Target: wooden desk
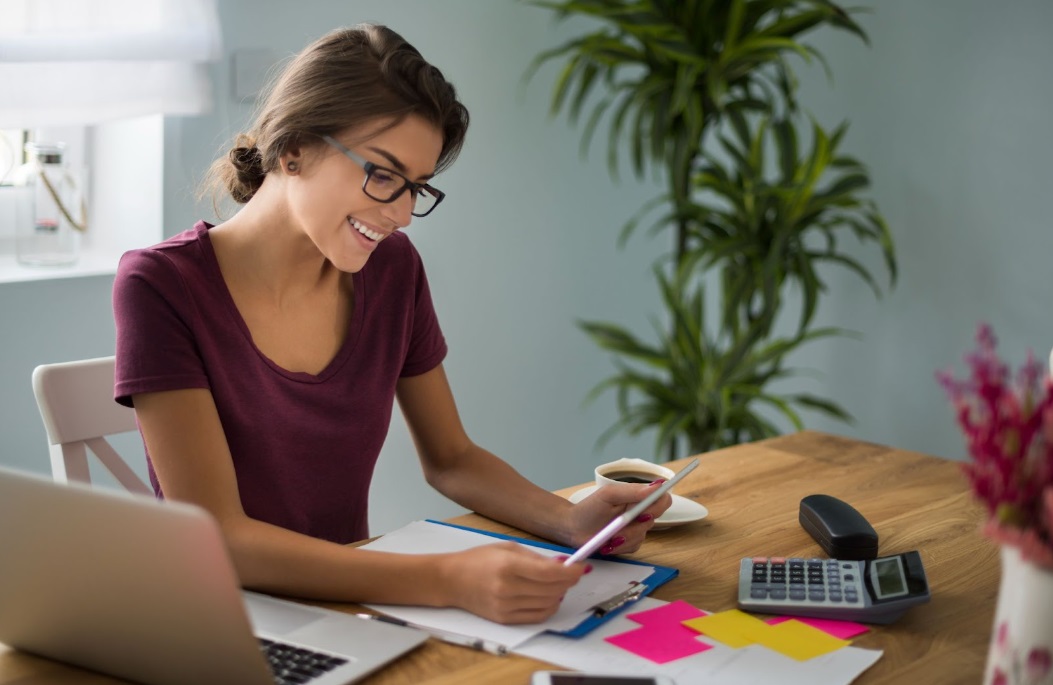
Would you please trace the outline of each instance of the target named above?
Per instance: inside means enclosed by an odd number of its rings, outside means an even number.
[[[879,532],[882,554],[920,549],[933,595],[930,603],[913,608],[895,624],[877,627],[854,641],[857,646],[884,649],[883,657],[856,681],[859,685],[917,683],[931,685],[981,682],[1000,572],[996,547],[978,533],[983,513],[974,502],[956,462],[810,431],[702,455],[700,467],[675,488],[677,493],[705,504],[711,513],[701,521],[654,533],[635,558],[681,569],[680,577],[657,589],[653,596],[668,601],[680,599],[712,612],[735,608],[739,559],[753,555],[822,556],[820,548],[797,522],[800,498],[813,493],[831,494],[852,503]],[[518,656],[497,657],[433,641],[364,681],[369,685],[465,685],[478,684],[527,685],[531,673],[548,665]],[[0,647],[0,685],[86,684],[109,685],[117,681]],[[456,518],[454,522],[508,533],[517,531],[474,514]],[[353,611],[352,605],[330,605],[334,608]],[[559,491],[567,496],[580,486]]]

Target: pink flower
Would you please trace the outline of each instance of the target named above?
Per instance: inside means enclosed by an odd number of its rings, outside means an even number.
[[[1028,655],[1026,669],[1029,680],[1036,682],[1046,677],[1050,672],[1053,667],[1053,657],[1049,648],[1033,648]]]
[[[1008,685],[1008,678],[1005,672],[1000,669],[996,667],[993,674],[992,685]]]
[[[1005,621],[1001,621],[998,626],[996,636],[996,645],[999,650],[1002,651],[1006,648],[1008,640],[1008,623]]]
[[[986,507],[993,525],[987,531],[998,540],[1020,546],[1028,559],[1053,569],[1053,380],[1030,352],[1015,376],[996,353],[997,341],[990,326],[981,323],[976,336],[978,349],[964,357],[971,374],[965,379],[956,379],[950,370],[937,373],[937,378],[954,406],[956,419],[963,433],[970,458],[962,467],[975,495]]]

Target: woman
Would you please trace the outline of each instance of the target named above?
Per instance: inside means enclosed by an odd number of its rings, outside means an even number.
[[[154,247],[127,253],[121,263],[114,287],[117,345],[116,400],[136,410],[157,495],[202,505],[218,519],[243,585],[264,591],[318,599],[460,607],[492,620],[510,623],[540,622],[556,611],[561,597],[588,568],[580,564],[568,567],[507,542],[455,554],[399,555],[349,548],[346,543],[368,537],[366,496],[396,398],[410,428],[427,482],[458,504],[548,539],[576,546],[648,492],[649,485],[604,488],[576,506],[528,482],[506,463],[472,442],[463,429],[442,365],[446,350],[419,255],[400,229],[436,208],[444,197],[429,181],[455,159],[464,139],[469,116],[443,75],[391,29],[363,25],[327,34],[295,57],[275,84],[250,133],[213,166],[212,178],[243,206],[230,220],[215,226],[203,223]],[[667,495],[602,549],[607,553],[634,551],[671,500]]]

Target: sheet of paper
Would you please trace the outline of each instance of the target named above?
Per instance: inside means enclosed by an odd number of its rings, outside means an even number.
[[[781,685],[848,685],[880,658],[883,652],[849,646],[803,662],[789,658],[760,645],[734,649],[701,637],[697,639],[712,644],[712,649],[662,664],[643,658],[608,642],[606,638],[637,629],[641,626],[622,613],[582,638],[570,639],[550,634],[539,634],[516,649],[516,653],[566,668],[603,674],[644,675],[659,673],[669,676],[679,685],[697,685],[701,683],[719,683],[723,685],[754,685],[765,682],[777,682]],[[646,596],[637,602],[638,613],[661,607],[668,603]]]
[[[589,614],[592,607],[629,588],[632,583],[644,580],[653,573],[654,567],[592,559],[593,570],[566,594],[559,611],[545,623],[520,626],[506,626],[482,618],[459,609],[370,604],[366,605],[378,611],[418,625],[491,640],[511,649],[545,630],[567,630],[577,625]],[[417,520],[361,547],[370,550],[400,553],[429,554],[461,551],[501,541],[491,536],[450,526]],[[549,557],[560,556],[561,552],[524,545],[527,550]]]

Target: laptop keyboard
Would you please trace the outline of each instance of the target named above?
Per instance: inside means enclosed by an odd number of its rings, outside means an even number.
[[[267,660],[275,679],[276,685],[296,685],[306,683],[348,662],[345,659],[258,637],[263,654]]]

